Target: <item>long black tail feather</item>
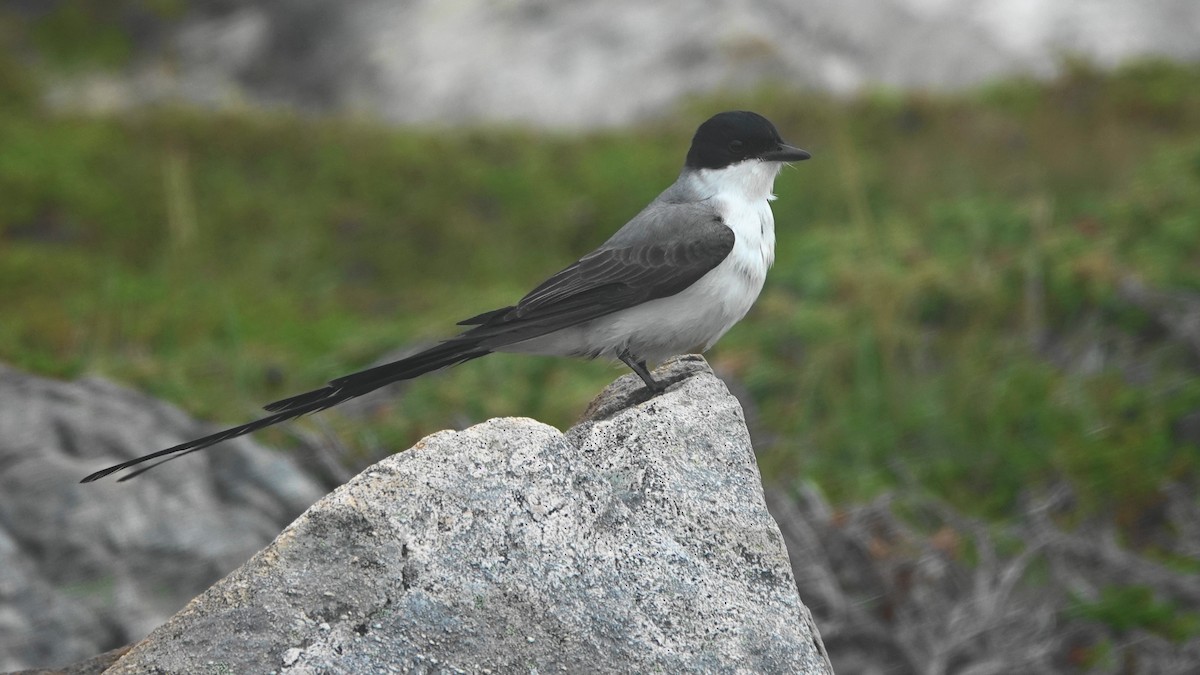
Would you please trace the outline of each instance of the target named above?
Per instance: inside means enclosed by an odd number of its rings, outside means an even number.
[[[476,347],[471,343],[464,343],[454,340],[444,342],[409,357],[354,373],[331,380],[327,386],[267,404],[264,409],[269,412],[280,412],[308,405],[318,401],[352,392],[350,397],[359,396],[392,383],[414,378],[427,373],[486,355],[490,351]]]
[[[236,438],[279,423],[328,408],[395,382],[413,378],[426,373],[487,355],[491,351],[477,347],[477,342],[452,339],[410,357],[331,380],[328,386],[269,404],[266,409],[274,413],[258,420],[193,440],[115,465],[89,475],[80,482],[88,483],[153,460],[158,461],[123,476],[120,481],[127,480],[161,464],[230,439]]]
[[[332,406],[346,398],[317,401],[301,407],[294,408],[245,424],[183,443],[109,467],[85,477],[81,482],[85,483],[94,481],[125,469],[162,457],[177,457],[190,452],[206,448],[212,445],[244,435],[272,425]]]
[[[591,297],[609,287],[601,287],[572,297],[572,301],[534,315],[514,315],[511,307],[485,313],[460,323],[474,328],[409,357],[331,380],[327,386],[270,403],[264,407],[271,415],[255,421],[118,464],[87,476],[82,482],[90,482],[153,460],[160,460],[123,476],[120,480],[127,480],[161,464],[221,442],[247,434],[281,422],[325,409],[395,382],[414,378],[427,373],[487,355],[495,349],[540,336],[620,309],[620,304],[598,307]]]

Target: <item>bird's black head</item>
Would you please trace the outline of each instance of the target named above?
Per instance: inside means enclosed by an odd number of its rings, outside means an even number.
[[[732,111],[717,114],[705,122],[698,128],[687,156],[686,167],[693,169],[718,169],[750,159],[765,161],[786,162],[808,159],[810,154],[783,141],[775,127],[769,120],[755,113],[746,111]]]

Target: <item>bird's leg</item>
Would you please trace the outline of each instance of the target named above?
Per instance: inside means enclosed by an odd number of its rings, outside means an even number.
[[[635,361],[633,356],[626,350],[619,353],[618,357],[642,379],[650,391],[654,394],[659,394],[666,390],[666,386],[654,380],[647,368],[645,361]]]

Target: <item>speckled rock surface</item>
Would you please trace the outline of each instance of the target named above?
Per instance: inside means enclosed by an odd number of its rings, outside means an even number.
[[[634,376],[624,377],[600,395],[583,422],[566,434],[529,419],[495,419],[459,432],[441,432],[374,466],[309,509],[264,550],[198,598],[119,661],[109,673],[176,672],[584,672],[683,671],[829,673],[819,636],[797,594],[782,539],[764,504],[760,479],[739,405],[698,356],[669,362],[657,375],[679,380],[666,394],[647,400]]]

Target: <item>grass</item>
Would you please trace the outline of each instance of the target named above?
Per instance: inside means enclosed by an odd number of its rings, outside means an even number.
[[[232,423],[253,416],[259,404],[318,385],[399,346],[446,336],[457,319],[513,301],[535,283],[604,239],[673,179],[695,124],[716,109],[744,107],[763,111],[815,159],[786,170],[776,184],[777,264],[754,311],[709,357],[745,384],[771,440],[758,449],[765,473],[780,483],[814,480],[836,500],[864,499],[897,485],[919,486],[973,511],[1003,518],[1023,493],[1062,479],[1074,483],[1086,509],[1132,524],[1155,507],[1164,481],[1196,482],[1198,448],[1171,433],[1176,419],[1200,407],[1195,355],[1165,338],[1155,319],[1120,299],[1116,286],[1127,277],[1175,291],[1200,292],[1200,69],[1145,62],[1106,76],[1078,64],[1053,84],[1011,81],[963,95],[877,93],[845,101],[779,86],[749,98],[696,100],[668,120],[625,131],[568,137],[516,128],[401,130],[368,122],[164,108],[114,118],[45,113],[22,69],[0,61],[0,330],[0,360],[57,378],[97,372],[162,397],[201,417]],[[567,427],[600,387],[623,371],[607,364],[497,355],[413,384],[403,403],[371,423],[334,423],[348,442],[364,454],[403,449],[427,432],[497,415],[524,415]]]

